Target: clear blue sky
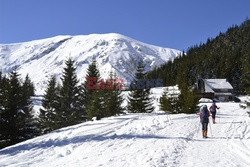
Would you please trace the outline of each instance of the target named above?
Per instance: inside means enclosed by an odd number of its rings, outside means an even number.
[[[210,37],[214,37],[221,32],[225,32],[227,28],[235,24],[240,25],[247,17],[250,18],[250,0],[156,0],[0,0],[0,43],[13,43],[45,38],[60,35],[74,35],[96,33],[105,33],[114,32],[122,34],[141,41],[147,43],[160,46],[173,48],[181,50],[185,50],[189,47],[206,41]]]

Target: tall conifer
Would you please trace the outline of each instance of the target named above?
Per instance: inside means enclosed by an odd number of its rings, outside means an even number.
[[[96,90],[97,89],[92,89],[88,88],[88,82],[90,78],[95,78],[96,81],[93,81],[90,86],[95,85],[96,87],[98,79],[100,79],[100,73],[97,67],[97,64],[95,59],[93,59],[91,64],[88,67],[86,77],[85,76],[85,81],[83,85],[83,95],[84,101],[86,108],[87,113],[88,111],[88,107],[87,107],[90,102],[92,95]]]
[[[63,75],[61,79],[62,83],[62,86],[60,90],[60,113],[60,124],[63,126],[67,126],[76,124],[84,121],[82,118],[84,117],[85,113],[84,105],[82,99],[81,101],[80,88],[76,73],[76,68],[74,64],[74,62],[70,57],[66,62],[66,67],[64,68]]]
[[[106,88],[104,91],[104,103],[105,109],[104,107],[105,116],[111,116],[115,115],[120,114],[124,111],[124,108],[122,106],[123,100],[124,100],[122,95],[122,91],[120,88],[123,86],[118,84],[116,81],[117,78],[116,75],[111,72],[110,75],[110,77],[106,84]],[[120,82],[119,84],[121,84]]]
[[[93,59],[87,70],[86,79],[83,85],[83,96],[84,102],[86,109],[87,114],[87,118],[90,120],[94,117],[98,118],[96,119],[100,119],[105,116],[104,111],[104,90],[96,88],[98,87],[98,81],[100,78],[100,73],[97,67],[97,64],[95,59]],[[91,84],[90,82],[91,79]]]
[[[146,83],[144,83],[144,85],[140,82],[144,81],[139,79],[145,79],[144,69],[145,65],[144,66],[143,62],[139,62],[135,76],[135,80],[132,84],[130,88],[131,88],[128,99],[128,108],[127,106],[128,111],[134,113],[138,113],[153,112],[154,110],[153,104],[153,100],[150,96],[150,89],[147,89],[146,87]],[[145,89],[143,89],[143,86],[145,86]]]
[[[34,137],[37,133],[38,129],[35,125],[35,121],[33,118],[32,113],[32,109],[33,107],[31,101],[31,97],[25,94],[28,92],[25,92],[24,85],[21,84],[18,73],[14,70],[10,75],[9,79],[0,81],[4,84],[1,85],[4,86],[2,110],[0,113],[0,124],[1,138],[4,139],[4,144],[5,146],[17,143],[24,140]]]
[[[42,131],[42,133],[46,133],[56,129],[60,127],[58,117],[60,117],[59,114],[60,101],[59,98],[60,89],[57,85],[56,79],[55,76],[52,76],[48,83],[47,88],[45,91],[44,99],[42,101],[42,108],[40,109],[39,120]]]

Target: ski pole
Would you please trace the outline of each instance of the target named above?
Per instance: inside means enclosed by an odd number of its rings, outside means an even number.
[[[170,115],[169,116],[169,121],[171,125],[173,122]]]
[[[167,112],[167,120],[170,125],[170,123],[169,112],[168,114]]]
[[[210,121],[209,120],[209,125],[211,133],[212,138],[213,137],[211,125]]]
[[[218,109],[219,121],[220,124],[220,117],[221,117],[219,113],[220,113],[220,109]]]
[[[199,119],[199,123],[197,131],[197,137],[200,129],[200,123],[201,125],[200,121]]]

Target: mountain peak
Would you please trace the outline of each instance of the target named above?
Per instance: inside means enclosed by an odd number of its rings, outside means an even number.
[[[38,94],[42,94],[46,86],[47,80],[51,75],[55,75],[59,79],[62,73],[65,61],[70,57],[76,62],[77,68],[77,75],[82,82],[85,78],[87,67],[94,57],[97,61],[102,77],[107,78],[111,70],[115,72],[119,78],[125,79],[128,83],[133,79],[138,61],[144,61],[146,65],[146,72],[156,67],[158,67],[162,64],[177,57],[182,52],[177,50],[155,46],[141,42],[117,33],[109,33],[107,34],[96,34],[71,36],[67,35],[57,36],[49,38],[14,44],[0,44],[0,68],[5,74],[10,72],[16,67],[23,78],[28,73],[34,83]]]

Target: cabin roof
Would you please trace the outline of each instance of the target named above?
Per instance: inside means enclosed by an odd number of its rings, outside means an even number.
[[[216,92],[213,90],[218,89],[224,90],[223,89],[231,90],[233,89],[232,85],[228,82],[227,81],[226,79],[203,79],[205,87],[205,92]]]

